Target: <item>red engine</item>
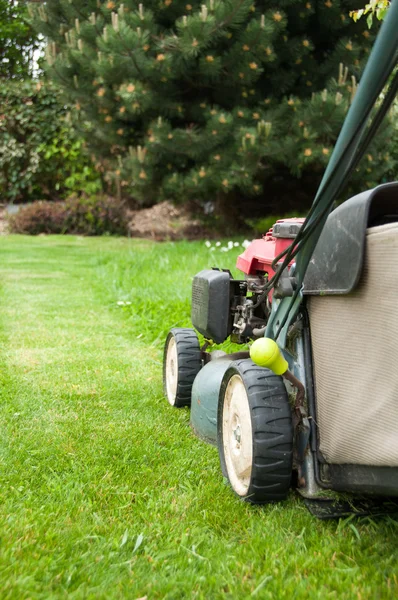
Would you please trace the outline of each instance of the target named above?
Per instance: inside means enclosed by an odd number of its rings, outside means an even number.
[[[299,231],[304,221],[304,218],[290,218],[288,219],[280,219],[274,225],[261,239],[254,240],[238,258],[236,265],[238,269],[247,275],[254,276],[267,273],[269,280],[275,273],[271,266],[274,259],[291,244]]]
[[[295,218],[278,220],[270,231],[260,239],[253,241],[237,260],[237,268],[245,273],[245,280],[234,280],[228,270],[206,269],[197,274],[193,279],[192,294],[192,322],[195,328],[207,339],[222,343],[230,336],[232,342],[244,344],[253,339],[263,336],[271,309],[272,291],[267,292],[267,284],[274,274],[272,263],[277,256],[292,243],[305,219]]]

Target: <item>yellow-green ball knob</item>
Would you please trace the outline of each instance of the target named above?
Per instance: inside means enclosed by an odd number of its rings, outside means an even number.
[[[281,375],[288,370],[288,364],[275,341],[266,337],[255,340],[250,349],[250,356],[253,362],[257,365],[271,369],[276,375]]]

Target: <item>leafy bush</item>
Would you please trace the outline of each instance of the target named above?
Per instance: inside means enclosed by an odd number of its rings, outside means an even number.
[[[16,0],[0,0],[0,79],[3,80],[12,78],[21,80],[31,76],[34,68],[34,64],[33,57],[35,52],[40,46],[40,42],[37,35],[28,22],[28,12],[27,3]]]
[[[60,93],[55,86],[27,80],[23,82],[3,81],[0,91],[0,193],[3,199],[13,202],[56,197],[60,198],[75,191],[84,191],[91,194],[101,190],[100,178],[85,150],[83,141],[68,123],[65,105],[61,102]]]
[[[127,232],[127,218],[125,206],[122,202],[114,198],[103,196],[82,197],[74,196],[65,201],[65,231],[69,233],[73,233],[91,236],[96,235],[110,234],[115,235],[125,235]]]
[[[95,197],[79,197],[75,196],[70,198],[64,203],[37,201],[25,206],[9,219],[9,230],[14,233],[20,233],[34,235],[42,233],[50,234],[61,233],[67,233],[91,236],[108,234],[109,235],[125,235],[127,231],[127,216],[124,204],[116,199],[104,196]]]

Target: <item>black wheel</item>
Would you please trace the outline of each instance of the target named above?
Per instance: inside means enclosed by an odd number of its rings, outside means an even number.
[[[198,338],[194,330],[187,328],[174,328],[170,330],[165,343],[163,363],[163,384],[165,397],[171,405],[177,407],[190,406],[191,402],[191,392],[194,379],[202,367],[201,354]]]
[[[244,500],[257,504],[283,500],[287,497],[290,486],[292,471],[293,431],[291,410],[282,377],[276,375],[270,370],[258,366],[248,359],[234,362],[225,374],[220,389],[218,412],[218,447],[223,474],[227,477],[234,492]]]

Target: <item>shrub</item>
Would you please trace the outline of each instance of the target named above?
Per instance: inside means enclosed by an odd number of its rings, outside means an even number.
[[[113,198],[104,196],[94,197],[80,197],[73,196],[64,203],[37,201],[22,208],[9,219],[9,230],[13,233],[20,233],[34,235],[44,233],[48,234],[65,233],[93,236],[106,234],[111,235],[125,235],[127,231],[127,216],[125,207],[123,203]]]
[[[101,191],[101,179],[85,150],[84,143],[67,120],[67,110],[56,87],[48,83],[44,84],[27,80],[22,82],[9,81],[3,82],[0,88],[0,193],[2,198],[10,202],[18,202],[46,198],[61,198],[72,192],[85,191],[90,194]]]
[[[34,69],[37,68],[33,59],[35,52],[40,46],[39,38],[27,21],[28,13],[27,3],[16,0],[0,0],[0,79],[3,83],[5,79],[17,79],[21,80],[31,77]]]
[[[9,230],[14,233],[37,235],[42,233],[51,234],[62,233],[64,229],[65,215],[65,207],[60,203],[54,203],[46,201],[37,201],[22,208],[14,215],[9,218]]]
[[[126,209],[124,203],[114,198],[103,196],[81,197],[73,196],[66,201],[65,206],[65,232],[91,236],[108,234],[115,235],[126,235],[127,231],[127,220]]]

